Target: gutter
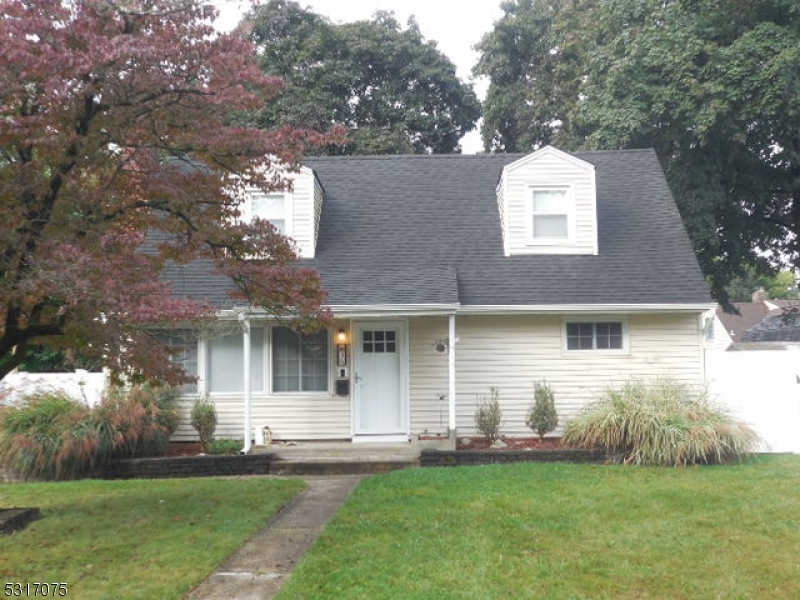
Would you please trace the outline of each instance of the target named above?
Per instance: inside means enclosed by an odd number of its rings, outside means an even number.
[[[244,445],[239,454],[244,455],[249,454],[251,447],[251,395],[250,376],[250,352],[251,348],[249,316],[243,311],[239,313],[238,318],[243,331],[243,364],[244,418]]]
[[[583,313],[592,314],[626,314],[664,312],[700,313],[713,308],[714,303],[700,304],[690,304],[557,304],[535,305],[471,305],[461,306],[456,313],[460,315],[501,314],[558,314],[570,313],[577,314]]]

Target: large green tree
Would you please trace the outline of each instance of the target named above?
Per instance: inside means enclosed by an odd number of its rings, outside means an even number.
[[[504,4],[505,15],[480,44],[481,58],[475,72],[491,78],[485,107],[484,142],[487,148],[517,151],[552,142],[566,148],[605,148],[654,147],[663,164],[696,251],[717,299],[726,302],[725,283],[747,265],[775,268],[781,261],[800,265],[800,107],[796,100],[800,93],[800,7],[795,0],[550,0],[515,0]]]
[[[251,12],[242,24],[259,51],[262,69],[269,75],[281,77],[286,84],[279,96],[251,116],[252,122],[266,128],[287,125],[327,130],[332,124],[342,124],[349,130],[347,143],[326,146],[322,151],[333,154],[450,153],[460,151],[459,139],[474,127],[480,115],[480,106],[472,87],[458,80],[453,63],[437,49],[435,42],[425,40],[413,20],[403,30],[391,13],[379,12],[370,20],[337,25],[289,0],[273,0]]]
[[[800,296],[797,280],[793,272],[786,270],[781,271],[773,275],[758,274],[754,268],[748,267],[742,275],[733,278],[727,288],[728,295],[731,302],[752,302],[753,294],[758,290],[764,290],[770,299],[789,300],[797,300]]]

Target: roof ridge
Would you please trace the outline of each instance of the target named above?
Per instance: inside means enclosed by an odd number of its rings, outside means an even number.
[[[363,155],[321,155],[305,156],[304,160],[310,161],[331,160],[341,161],[352,160],[395,160],[399,159],[412,160],[442,160],[465,159],[479,160],[488,159],[494,159],[498,160],[514,156],[525,156],[521,153],[493,154],[479,153],[481,154],[385,154]]]
[[[518,157],[523,157],[535,152],[531,152],[489,153],[460,154],[376,154],[336,155],[310,155],[303,158],[308,161],[371,161],[394,160],[454,160],[458,159],[475,160],[506,160]],[[649,154],[654,152],[654,148],[645,148],[617,149],[600,149],[565,151],[569,154],[576,156],[583,156],[621,154]]]

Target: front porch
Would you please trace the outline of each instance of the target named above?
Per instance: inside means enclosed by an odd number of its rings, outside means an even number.
[[[455,436],[436,439],[414,439],[407,442],[385,443],[353,443],[349,440],[321,441],[280,441],[265,445],[251,447],[250,454],[271,454],[273,459],[270,473],[277,475],[295,475],[366,474],[382,473],[405,468],[420,467],[420,455],[423,450],[439,450],[443,451],[455,449]]]

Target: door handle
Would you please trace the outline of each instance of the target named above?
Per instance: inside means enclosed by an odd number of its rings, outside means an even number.
[[[362,381],[362,377],[356,372],[354,375],[354,377],[355,383],[359,383]]]

